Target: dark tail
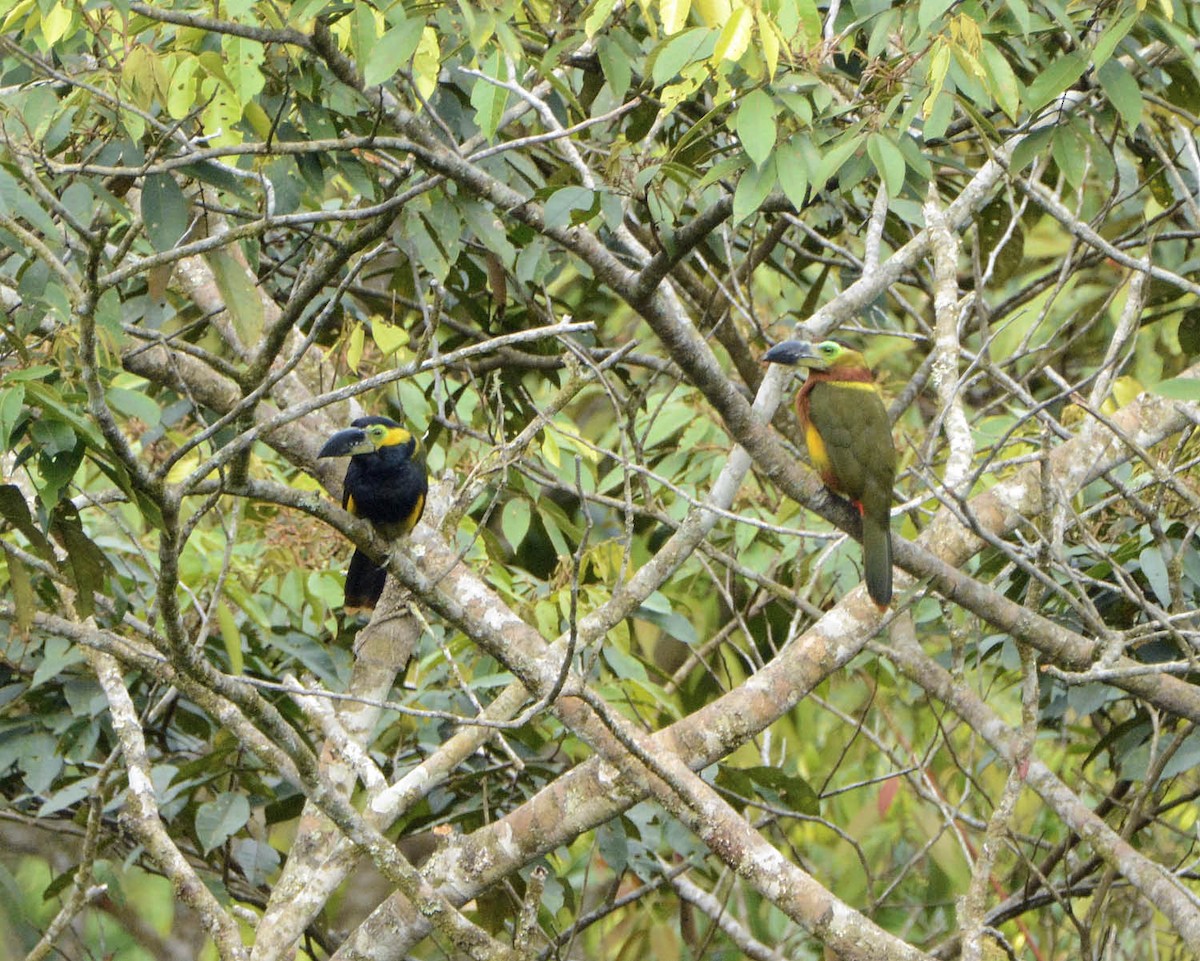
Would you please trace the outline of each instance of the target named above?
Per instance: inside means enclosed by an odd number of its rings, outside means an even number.
[[[345,597],[344,606],[346,610],[363,609],[373,609],[381,596],[386,579],[386,568],[375,564],[357,548],[352,555],[346,577],[344,591]]]
[[[864,511],[862,520],[863,532],[863,549],[865,581],[870,597],[881,608],[886,608],[890,603],[892,596],[892,555],[889,519],[890,509],[889,504],[880,512],[876,510]]]

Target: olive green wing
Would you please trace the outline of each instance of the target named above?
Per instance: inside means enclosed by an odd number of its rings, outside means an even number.
[[[866,498],[874,499],[886,491],[889,504],[895,471],[895,454],[888,417],[878,390],[872,384],[856,383],[851,386],[827,382],[815,385],[809,397],[809,419],[821,437],[836,485],[836,492],[861,503]]]

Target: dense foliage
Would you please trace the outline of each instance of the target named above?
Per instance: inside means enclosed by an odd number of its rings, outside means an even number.
[[[1200,651],[1200,381],[1200,6],[1180,0],[919,0],[404,3],[0,0],[0,302],[0,954],[113,958],[690,957],[1194,957],[1200,949],[1195,860]],[[787,373],[758,363],[771,342],[834,334],[862,345],[888,400],[900,465],[893,518],[898,594],[882,614],[862,590],[856,515],[808,469]],[[422,437],[432,490],[424,522],[392,551],[390,588],[366,627],[339,614],[348,540],[379,553],[386,543],[339,507],[342,462],[316,459],[323,440],[362,411],[398,417]]]

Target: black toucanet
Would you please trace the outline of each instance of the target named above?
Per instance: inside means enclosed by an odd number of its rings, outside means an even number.
[[[320,458],[350,456],[344,480],[342,506],[355,516],[368,520],[385,537],[396,538],[410,532],[422,516],[428,488],[426,472],[418,439],[395,420],[381,416],[366,416],[354,420],[350,428],[337,432],[328,439],[318,454]],[[373,609],[381,594],[386,580],[386,569],[356,548],[351,558],[345,581],[345,608],[347,612]]]
[[[892,560],[890,517],[896,458],[888,416],[875,380],[861,353],[833,339],[818,343],[790,340],[774,346],[761,358],[763,362],[807,367],[809,372],[794,401],[811,460],[826,486],[855,505],[862,519],[864,579],[871,599],[881,608],[889,606],[892,595]]]

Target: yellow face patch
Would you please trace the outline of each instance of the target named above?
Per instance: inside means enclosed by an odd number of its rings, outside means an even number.
[[[373,446],[377,449],[384,447],[407,444],[412,438],[411,433],[402,427],[389,427],[379,424],[375,424],[366,428],[366,434]]]

